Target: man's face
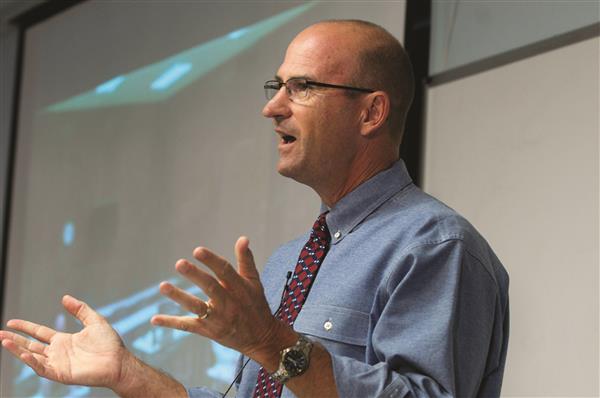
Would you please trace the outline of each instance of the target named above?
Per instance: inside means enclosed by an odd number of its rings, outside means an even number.
[[[278,148],[279,152],[278,173],[315,188],[322,183],[326,183],[337,175],[342,178],[347,173],[356,154],[360,118],[359,101],[356,97],[348,96],[344,90],[310,87],[307,98],[301,101],[291,101],[284,87],[265,106],[262,113],[266,117],[272,118],[279,141]],[[304,78],[308,80],[334,84],[350,85],[356,53],[347,47],[353,45],[346,35],[340,33],[338,26],[316,25],[300,33],[288,47],[283,64],[279,68],[276,79],[285,82],[292,78]]]

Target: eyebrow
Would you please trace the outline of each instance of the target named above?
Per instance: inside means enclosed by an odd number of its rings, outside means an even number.
[[[303,79],[307,80],[314,81],[315,79],[308,75],[300,75],[296,76],[293,76],[287,79],[287,80],[296,79]],[[274,77],[276,81],[283,82],[283,80],[280,76],[276,75]]]

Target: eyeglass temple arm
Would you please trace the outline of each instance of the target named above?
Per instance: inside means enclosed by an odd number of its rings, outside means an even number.
[[[346,86],[324,83],[312,81],[307,81],[305,82],[309,85],[324,87],[331,88],[336,88],[350,90],[364,92],[371,93],[375,91],[375,90],[363,88]]]

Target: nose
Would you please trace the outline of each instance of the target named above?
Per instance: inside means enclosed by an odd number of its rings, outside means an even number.
[[[290,106],[289,106],[291,102],[287,96],[285,86],[283,86],[272,99],[267,102],[262,111],[262,114],[264,117],[276,119],[283,119],[288,118],[291,114],[291,110]]]

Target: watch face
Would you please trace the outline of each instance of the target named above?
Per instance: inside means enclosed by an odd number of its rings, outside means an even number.
[[[290,375],[291,376],[296,375],[302,372],[307,368],[308,362],[306,357],[303,352],[294,350],[287,352],[282,362],[285,368]]]

